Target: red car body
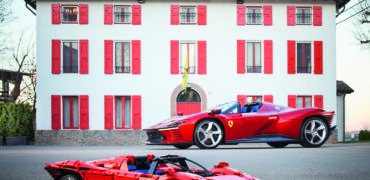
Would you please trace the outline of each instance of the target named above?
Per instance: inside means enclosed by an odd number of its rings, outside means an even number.
[[[327,127],[328,131],[332,131],[335,127],[329,129],[334,112],[327,112],[321,109],[312,107],[312,108],[295,109],[287,107],[264,102],[262,103],[250,103],[245,105],[244,108],[248,106],[254,106],[259,105],[259,109],[255,112],[240,112],[244,109],[230,113],[219,112],[220,109],[213,109],[212,111],[199,113],[187,116],[176,116],[150,127],[144,130],[147,132],[148,138],[147,145],[168,145],[183,146],[196,144],[195,141],[195,131],[197,124],[205,120],[212,120],[220,125],[224,136],[220,144],[234,144],[246,142],[273,142],[296,143],[301,143],[301,131],[303,122],[308,119],[314,117],[322,120]],[[240,106],[239,102],[231,102],[236,104],[235,107]]]
[[[71,160],[60,162],[46,164],[45,168],[52,177],[53,179],[57,180],[72,179],[76,180],[80,179],[87,180],[149,180],[228,180],[254,180],[255,178],[241,171],[236,170],[226,167],[230,164],[223,162],[220,163],[213,168],[208,170],[202,166],[184,157],[175,155],[161,156],[157,158],[153,155],[149,154],[150,155],[139,156],[125,155],[114,158],[110,158],[93,161],[85,161]],[[193,168],[189,166],[189,162],[195,164],[200,169]]]

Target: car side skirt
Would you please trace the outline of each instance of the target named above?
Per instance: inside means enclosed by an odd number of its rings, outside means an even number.
[[[256,143],[261,142],[259,143],[266,142],[290,142],[295,143],[300,142],[300,139],[293,137],[288,136],[279,134],[266,134],[262,135],[255,135],[248,138],[247,138],[232,140],[225,141],[225,143]]]

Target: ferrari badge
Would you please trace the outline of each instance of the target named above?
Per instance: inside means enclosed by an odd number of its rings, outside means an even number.
[[[233,126],[233,121],[229,120],[231,121],[228,121],[228,124],[230,128]]]

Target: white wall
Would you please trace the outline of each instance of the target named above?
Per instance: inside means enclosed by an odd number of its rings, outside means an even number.
[[[337,118],[337,123],[336,123],[338,131],[338,141],[344,141],[345,136],[344,138],[343,134],[344,135],[343,129],[344,131],[343,127],[345,125],[344,122],[344,111],[343,113],[344,101],[345,95],[339,95],[341,96],[337,96],[337,110],[336,114]]]
[[[51,1],[38,1],[37,26],[37,94],[37,130],[51,130],[51,95],[89,95],[90,111],[90,129],[104,129],[104,95],[142,95],[142,127],[145,128],[170,116],[170,97],[173,89],[182,82],[182,75],[170,75],[170,40],[207,40],[207,75],[189,75],[189,82],[199,84],[207,94],[208,108],[226,101],[236,100],[237,94],[261,95],[272,94],[276,104],[287,105],[287,95],[312,95],[319,94],[324,95],[324,109],[329,111],[336,110],[336,84],[335,27],[335,4],[323,4],[323,26],[286,26],[286,6],[295,4],[267,3],[273,6],[273,26],[236,26],[236,4],[233,0],[228,3],[222,2],[214,2],[200,3],[207,5],[207,26],[187,25],[170,25],[170,5],[175,3],[146,1],[142,6],[142,25],[137,26],[129,25],[104,25],[103,21],[104,11],[104,5],[110,2],[89,2],[89,25],[67,24],[51,25]],[[51,39],[71,40],[76,39],[89,39],[89,75],[73,74],[67,74],[51,75]],[[121,40],[141,40],[141,75],[120,74],[104,75],[104,39]],[[237,74],[236,47],[236,39],[257,40],[273,40],[273,74]],[[323,41],[323,75],[307,74],[287,75],[287,40]],[[197,5],[197,3],[180,3],[185,4]],[[303,5],[312,6],[313,4],[296,4]],[[249,4],[253,5],[264,5],[262,4]]]

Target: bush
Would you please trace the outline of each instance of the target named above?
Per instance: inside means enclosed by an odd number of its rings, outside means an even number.
[[[362,140],[370,140],[370,131],[366,130],[361,130],[359,134],[359,138],[360,142]]]
[[[27,104],[3,103],[0,103],[0,136],[29,136],[33,137],[34,133],[33,126],[33,117],[31,105]]]

